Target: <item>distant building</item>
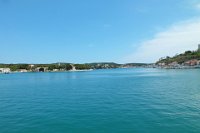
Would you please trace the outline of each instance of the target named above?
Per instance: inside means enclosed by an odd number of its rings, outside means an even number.
[[[10,68],[0,68],[0,73],[10,73],[11,72]]]
[[[198,44],[198,51],[200,51],[200,44]]]
[[[200,60],[198,60],[197,63],[197,65],[200,65]]]
[[[38,67],[34,70],[37,72],[46,72],[48,69],[48,67]]]
[[[163,63],[158,63],[159,66],[165,66],[167,64]]]
[[[33,68],[35,65],[29,65],[29,67]]]
[[[174,61],[176,62],[173,62],[167,65],[174,67],[175,67],[179,66],[178,62]]]
[[[192,66],[199,65],[199,60],[195,59],[187,61],[184,63],[184,64],[188,66]]]
[[[58,69],[53,69],[53,72],[58,72],[60,70]]]
[[[24,69],[19,69],[19,72],[26,73],[24,72],[28,72],[28,70]]]

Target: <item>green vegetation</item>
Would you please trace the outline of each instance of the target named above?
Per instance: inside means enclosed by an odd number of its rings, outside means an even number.
[[[121,67],[121,64],[119,64],[111,62],[103,62],[99,63],[90,63],[86,65],[89,65],[91,69],[104,69],[117,68]]]
[[[22,70],[33,71],[31,72],[38,71],[40,67],[41,68],[45,69],[45,71],[65,71],[72,70],[73,65],[76,69],[76,70],[80,70],[97,69],[109,69],[113,68],[130,67],[141,67],[147,65],[147,64],[140,63],[136,63],[120,64],[115,63],[111,62],[102,62],[100,63],[94,63],[78,64],[62,63],[44,64],[0,64],[0,68],[10,68],[12,72],[13,71],[22,71],[20,70],[24,69]]]
[[[160,63],[164,63],[168,64],[173,62],[177,62],[177,63],[181,64],[189,60],[195,59],[200,60],[200,51],[186,51],[186,52],[182,54],[176,55],[174,57],[170,57],[168,56],[165,58],[161,58],[156,64]]]
[[[69,64],[68,64],[62,63],[64,64],[50,64],[45,67],[48,67],[48,71],[49,70],[51,71],[55,69],[62,70],[71,70],[72,68],[73,67]]]
[[[144,63],[126,63],[128,64],[124,64],[123,67],[142,67],[148,65]]]
[[[72,68],[72,66],[70,64],[66,63],[64,64],[34,64],[34,65],[32,68],[30,64],[0,64],[0,68],[10,68],[12,72],[13,71],[17,71],[23,69],[31,71],[36,71],[34,70],[38,67],[47,67],[49,71],[51,71],[55,69],[62,70],[71,70]]]
[[[77,70],[82,70],[91,69],[91,67],[87,64],[74,64],[74,65]]]
[[[28,70],[31,69],[29,65],[27,64],[0,64],[0,68],[10,68],[12,72],[13,71],[16,71],[20,69],[24,69]]]

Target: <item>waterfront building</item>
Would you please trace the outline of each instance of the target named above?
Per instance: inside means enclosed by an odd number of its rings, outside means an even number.
[[[200,65],[200,60],[198,60],[197,63],[197,65]]]
[[[37,72],[44,72],[48,71],[48,67],[38,67],[34,70]]]
[[[53,72],[58,72],[60,70],[58,69],[53,69]]]
[[[184,64],[188,66],[192,66],[199,65],[199,60],[195,59],[187,61],[184,63]]]
[[[10,73],[11,72],[10,68],[0,68],[0,73]]]
[[[158,63],[159,66],[165,66],[167,64],[163,63]]]
[[[26,73],[24,72],[28,72],[28,70],[24,69],[19,69],[19,72]]]
[[[177,61],[173,62],[167,65],[171,66],[176,67],[174,66],[179,66],[178,62]]]

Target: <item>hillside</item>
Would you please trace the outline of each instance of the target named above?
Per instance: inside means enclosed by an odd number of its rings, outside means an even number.
[[[162,63],[169,64],[175,62],[179,63],[177,64],[182,64],[190,60],[200,60],[200,52],[199,50],[197,51],[187,51],[184,53],[177,55],[173,56],[175,57],[170,57],[168,56],[165,58],[160,59],[157,63],[156,61],[156,64]]]
[[[93,69],[103,69],[107,68],[105,69],[112,68],[125,68],[138,67],[142,67],[148,65],[144,63],[131,63],[123,64],[119,64],[112,62],[101,62],[99,63],[89,63],[88,65]]]
[[[8,68],[12,71],[21,71],[25,72],[27,71],[31,72],[40,71],[39,69],[41,69],[41,71],[67,71],[72,70],[73,66],[78,70],[82,70],[97,69],[105,69],[118,68],[122,68],[141,67],[145,66],[148,64],[141,63],[137,63],[119,64],[111,62],[106,62],[92,63],[78,64],[66,63],[62,63],[58,62],[60,63],[44,64],[0,64],[0,68]]]

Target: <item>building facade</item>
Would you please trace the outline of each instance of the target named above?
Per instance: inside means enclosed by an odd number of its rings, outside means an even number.
[[[10,73],[11,72],[10,68],[0,68],[0,73]]]

